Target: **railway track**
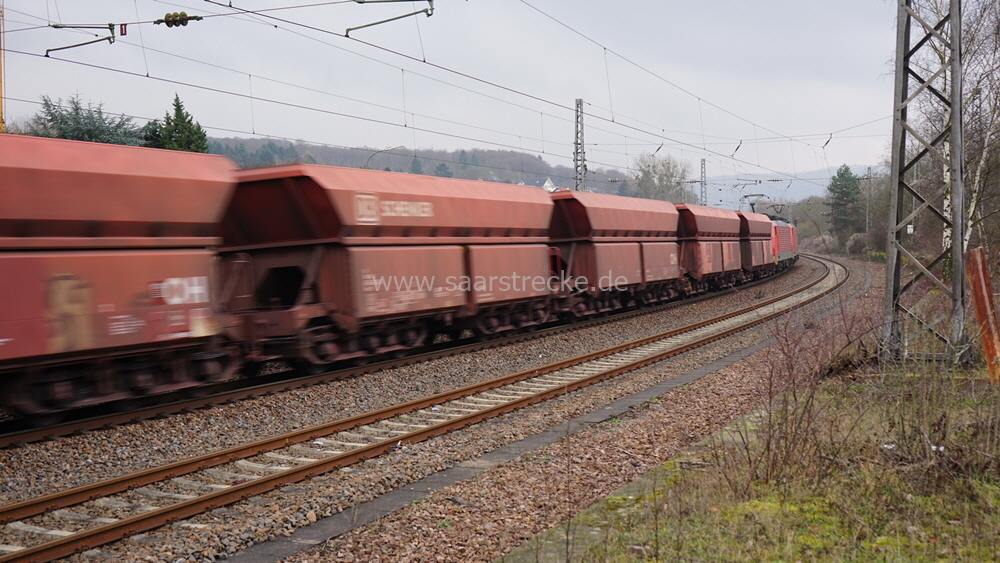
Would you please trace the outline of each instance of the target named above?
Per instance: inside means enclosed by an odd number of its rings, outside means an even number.
[[[788,273],[790,268],[774,276],[742,285],[735,289],[707,294],[651,307],[631,310],[608,317],[595,318],[577,322],[567,322],[537,330],[481,341],[468,338],[458,342],[443,342],[426,347],[417,354],[397,359],[389,359],[358,367],[346,367],[319,374],[289,377],[287,373],[258,377],[260,381],[250,380],[231,381],[197,389],[198,397],[186,397],[185,392],[162,395],[155,403],[125,410],[110,404],[98,405],[67,414],[70,419],[63,422],[31,428],[22,420],[0,422],[0,448],[16,447],[20,445],[167,416],[240,400],[268,395],[416,363],[510,344],[543,336],[551,335],[660,312],[724,296],[734,291],[744,291],[773,280]]]
[[[539,368],[300,431],[0,508],[7,543],[0,547],[0,561],[50,561],[170,523],[198,527],[182,520],[200,513],[370,458],[403,445],[435,436],[643,367],[758,324],[820,298],[845,283],[849,272],[834,263],[824,277],[795,292],[721,316],[634,342]]]

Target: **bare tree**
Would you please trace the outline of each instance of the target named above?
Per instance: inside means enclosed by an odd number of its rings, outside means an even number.
[[[990,199],[995,199],[996,169],[999,163],[997,142],[1000,130],[1000,38],[1000,4],[995,0],[964,0],[963,5],[963,94],[965,141],[965,189],[967,206],[965,236],[961,244],[965,250],[976,233],[981,243],[986,245],[985,226],[990,218],[997,214],[997,204]],[[949,111],[944,101],[929,96],[924,98],[918,109],[927,131],[940,131],[944,129]],[[949,54],[942,43],[931,41],[923,59],[913,58],[910,65],[919,67],[924,76],[930,77],[948,61]],[[926,17],[926,21],[941,21],[950,8],[948,0],[916,0],[913,6],[916,12]],[[950,152],[952,148],[946,140],[941,146],[942,160],[935,160],[940,177],[934,173],[924,181],[932,184],[936,180],[950,184]],[[939,92],[949,92],[951,77],[949,70],[930,81]],[[951,215],[951,193],[947,191],[941,203],[945,217]],[[951,245],[952,230],[946,226],[942,231],[942,247]]]
[[[969,204],[966,233],[963,243],[963,251],[967,249],[973,233],[978,231],[981,244],[986,244],[988,237],[984,236],[984,221],[997,214],[996,189],[996,171],[998,164],[998,143],[1000,139],[1000,7],[995,0],[975,0],[966,4],[966,14],[963,31],[966,40],[963,48],[965,68],[964,86],[966,99],[963,120],[966,136],[966,182]]]
[[[642,198],[664,200],[676,202],[692,202],[696,201],[692,193],[685,187],[684,183],[689,173],[688,165],[669,156],[661,157],[646,153],[638,156],[634,161],[634,173],[630,196]]]

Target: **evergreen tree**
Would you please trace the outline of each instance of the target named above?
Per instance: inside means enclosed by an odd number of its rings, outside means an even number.
[[[827,204],[830,208],[830,216],[833,233],[839,246],[843,247],[850,235],[864,230],[864,208],[859,179],[853,174],[848,165],[844,164],[837,171],[836,175],[832,177],[827,189],[828,199]]]
[[[627,178],[620,180],[616,195],[632,197],[632,191]]]
[[[147,146],[172,150],[177,150],[193,152],[208,152],[207,134],[198,122],[194,122],[191,115],[185,109],[177,94],[173,102],[173,116],[168,111],[161,125],[157,119],[150,122],[143,128],[143,135]]]
[[[68,99],[65,108],[61,100],[54,102],[47,96],[42,96],[42,109],[31,118],[23,130],[26,135],[136,146],[143,144],[143,137],[140,128],[133,124],[131,118],[123,116],[113,118],[103,113],[101,103],[95,107],[88,103],[85,108],[78,94]]]
[[[436,176],[449,178],[453,177],[453,173],[446,164],[442,162],[437,165],[434,170],[432,174]]]
[[[423,167],[421,162],[415,155],[411,163],[409,172],[413,174],[423,174]]]
[[[162,125],[155,119],[146,123],[140,130],[144,146],[154,148],[162,148]]]
[[[317,159],[308,152],[304,157],[300,157],[295,146],[291,143],[281,144],[269,140],[252,152],[242,143],[225,146],[215,141],[209,141],[209,153],[226,156],[234,161],[240,169],[254,168],[299,162],[311,164],[317,164]]]

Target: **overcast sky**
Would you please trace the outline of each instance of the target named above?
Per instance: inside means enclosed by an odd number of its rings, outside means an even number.
[[[687,163],[692,178],[700,176],[700,160],[705,157],[708,175],[782,180],[751,189],[792,200],[825,188],[833,169],[842,164],[879,165],[886,158],[891,130],[895,4],[887,0],[486,0],[435,0],[433,16],[419,15],[344,34],[346,29],[427,8],[427,2],[322,2],[318,0],[235,0],[231,2],[130,0],[5,0],[4,114],[8,120],[25,119],[37,111],[42,95],[61,100],[76,94],[110,113],[135,116],[137,123],[165,115],[175,92],[212,137],[271,137],[350,147],[525,149],[553,164],[572,165],[575,99],[584,99],[586,153],[591,166],[627,170],[638,153],[657,151]],[[47,24],[110,24],[127,24],[125,37],[45,54],[48,50],[107,36],[107,29],[52,29]],[[147,22],[180,10],[209,17],[176,29]],[[712,202],[735,205],[746,186],[713,186]],[[246,14],[240,12],[306,4],[314,6]]]

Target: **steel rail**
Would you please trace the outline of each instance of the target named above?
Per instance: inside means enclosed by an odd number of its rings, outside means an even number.
[[[165,479],[209,468],[276,449],[308,441],[350,428],[391,418],[401,412],[419,409],[462,397],[484,390],[559,370],[652,342],[701,328],[776,302],[786,298],[794,292],[789,293],[728,313],[628,343],[513,374],[508,375],[378,410],[212,453],[183,460],[160,467],[74,488],[42,497],[0,507],[0,524],[33,516],[46,512],[117,493]],[[829,269],[823,276],[794,291],[804,291],[819,283],[829,274]]]
[[[490,340],[456,345],[452,342],[439,344],[436,349],[393,360],[388,360],[363,366],[337,370],[325,373],[270,382],[207,394],[200,397],[158,404],[125,412],[80,419],[47,427],[0,434],[0,448],[15,447],[28,443],[47,440],[94,430],[177,414],[230,402],[257,397],[357,376],[363,374],[501,346],[537,338],[600,325],[644,315],[657,313],[746,290],[773,280],[788,273],[790,268],[770,277],[755,281],[724,291],[712,293],[644,308],[626,311],[607,317],[587,319],[583,321],[544,328],[531,332],[514,334]],[[233,385],[232,381],[218,384],[214,387],[225,387]]]
[[[382,454],[401,441],[411,442],[423,440],[494,417],[657,362],[749,328],[812,302],[842,286],[849,278],[849,269],[847,275],[832,287],[803,301],[689,343],[522,398],[466,415],[456,417],[444,422],[272,475],[266,476],[113,523],[97,527],[0,557],[0,562],[47,562],[168,524],[299,481]],[[827,273],[821,278],[795,291],[734,312],[637,341],[524,372],[507,376],[332,423],[284,435],[139,473],[4,507],[0,512],[0,522],[35,515],[241,458],[320,437],[360,425],[387,419],[397,415],[583,363],[726,320],[774,303],[815,286],[832,273],[827,266]]]

